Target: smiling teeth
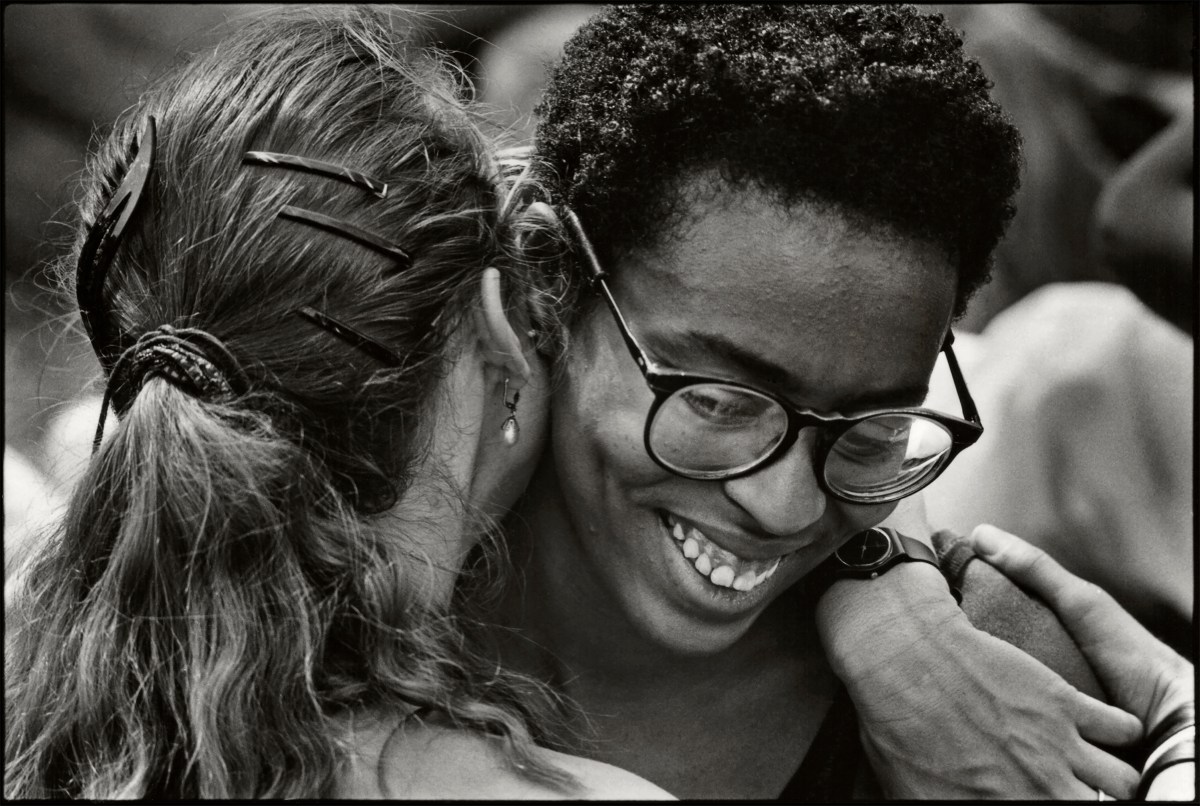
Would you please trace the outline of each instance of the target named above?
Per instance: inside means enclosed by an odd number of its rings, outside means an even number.
[[[710,580],[713,584],[725,587],[731,587],[735,580],[735,575],[733,569],[729,566],[724,565],[712,570],[710,576]]]
[[[716,586],[742,591],[748,591],[759,585],[772,575],[779,566],[781,558],[776,558],[768,563],[742,559],[716,545],[694,527],[687,529],[672,516],[667,515],[667,524],[684,557],[692,561],[696,570]]]

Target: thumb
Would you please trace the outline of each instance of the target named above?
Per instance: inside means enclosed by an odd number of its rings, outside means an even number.
[[[1087,641],[1096,636],[1087,635],[1090,629],[1112,628],[1114,618],[1123,626],[1126,619],[1132,620],[1110,595],[1094,584],[1086,581],[1068,571],[1046,552],[1022,539],[991,525],[977,526],[966,539],[981,558],[1000,570],[1023,589],[1036,595],[1048,604],[1078,640]]]

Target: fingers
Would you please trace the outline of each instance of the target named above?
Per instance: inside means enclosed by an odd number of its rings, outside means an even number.
[[[1017,537],[994,526],[986,524],[976,527],[966,539],[977,553],[1023,587],[1033,590],[1048,602],[1054,604],[1054,599],[1061,596],[1063,587],[1081,586],[1087,583],[1063,569],[1055,560],[1040,549]]]
[[[1017,537],[990,525],[981,525],[971,532],[966,540],[983,559],[1000,570],[1021,587],[1039,596],[1051,607],[1103,678],[1102,667],[1140,669],[1143,674],[1154,670],[1154,664],[1163,664],[1159,669],[1171,676],[1191,676],[1191,668],[1179,665],[1185,662],[1172,650],[1156,638],[1105,591],[1067,571],[1045,552]],[[1099,646],[1107,647],[1107,654],[1098,658],[1091,653]]]
[[[1093,790],[1097,788],[1116,800],[1131,800],[1135,797],[1140,775],[1133,767],[1098,748],[1090,745],[1085,745],[1074,762],[1074,771],[1077,778]]]
[[[1084,740],[1078,753],[1072,760],[1072,769],[1081,782],[1118,800],[1131,800],[1135,795],[1139,780],[1139,771],[1095,745],[1114,747],[1127,746],[1139,740],[1143,734],[1142,722],[1131,714],[1080,693],[1076,701],[1076,724],[1080,737]]]
[[[1142,723],[1137,717],[1119,708],[1105,703],[1079,692],[1077,701],[1076,722],[1079,733],[1087,742],[1115,747],[1130,745],[1142,738],[1144,732]]]
[[[990,564],[998,568],[1022,587],[1037,594],[1066,622],[1078,622],[1097,609],[1103,609],[1105,619],[1117,619],[1126,627],[1125,621],[1133,622],[1132,618],[1103,590],[1069,572],[1044,551],[1011,534],[991,525],[980,525],[966,538],[974,550]]]

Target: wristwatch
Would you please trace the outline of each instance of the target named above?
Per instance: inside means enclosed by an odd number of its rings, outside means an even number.
[[[873,527],[855,535],[840,547],[830,559],[834,578],[858,578],[873,579],[899,562],[912,561],[929,562],[940,569],[940,563],[932,549],[919,541],[901,534],[893,529],[884,527]]]
[[[926,562],[941,570],[941,566],[934,551],[927,545],[887,527],[872,527],[853,536],[847,541],[813,573],[815,588],[822,592],[839,579],[849,578],[874,579],[898,563],[913,561]],[[956,600],[961,604],[961,592],[946,580]]]

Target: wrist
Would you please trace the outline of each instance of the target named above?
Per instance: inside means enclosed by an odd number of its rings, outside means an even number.
[[[934,605],[946,601],[956,606],[947,583],[938,568],[929,563],[919,562],[898,563],[874,579],[862,579],[849,577],[837,579],[823,592],[818,601],[818,608],[830,608],[837,613],[843,610],[865,609],[874,610],[882,606],[901,607],[916,607],[922,605]]]
[[[940,562],[929,538],[905,535],[895,530],[876,527],[854,536],[850,542],[865,538],[871,531],[891,535],[892,547],[889,557],[881,556],[875,560],[875,568],[869,560],[863,564],[860,552],[870,555],[880,551],[878,543],[868,550],[864,545],[850,551],[854,559],[836,561],[848,547],[844,545],[805,581],[818,587],[818,606],[828,608],[834,616],[844,610],[861,608],[876,614],[881,606],[903,608],[937,604],[950,587],[940,568]]]
[[[1194,740],[1195,730],[1195,705],[1193,693],[1189,698],[1170,710],[1149,728],[1145,739],[1146,743],[1151,749],[1151,754],[1147,761],[1147,766],[1153,759],[1154,754],[1163,750],[1169,745],[1171,741],[1186,737],[1189,733]]]
[[[966,620],[939,569],[925,562],[899,563],[875,579],[839,578],[822,594],[817,604],[817,617],[827,655],[836,672],[845,680],[864,664],[877,665],[882,647],[906,648],[911,645],[936,641],[948,624]]]
[[[1195,699],[1192,669],[1189,663],[1185,677],[1181,672],[1169,675],[1170,680],[1187,680],[1184,686],[1171,686],[1165,683],[1162,688],[1169,691],[1152,711],[1146,722],[1146,735],[1144,739],[1144,746],[1152,756],[1156,750],[1165,747],[1169,739],[1178,733],[1190,728],[1194,736],[1195,718]]]

